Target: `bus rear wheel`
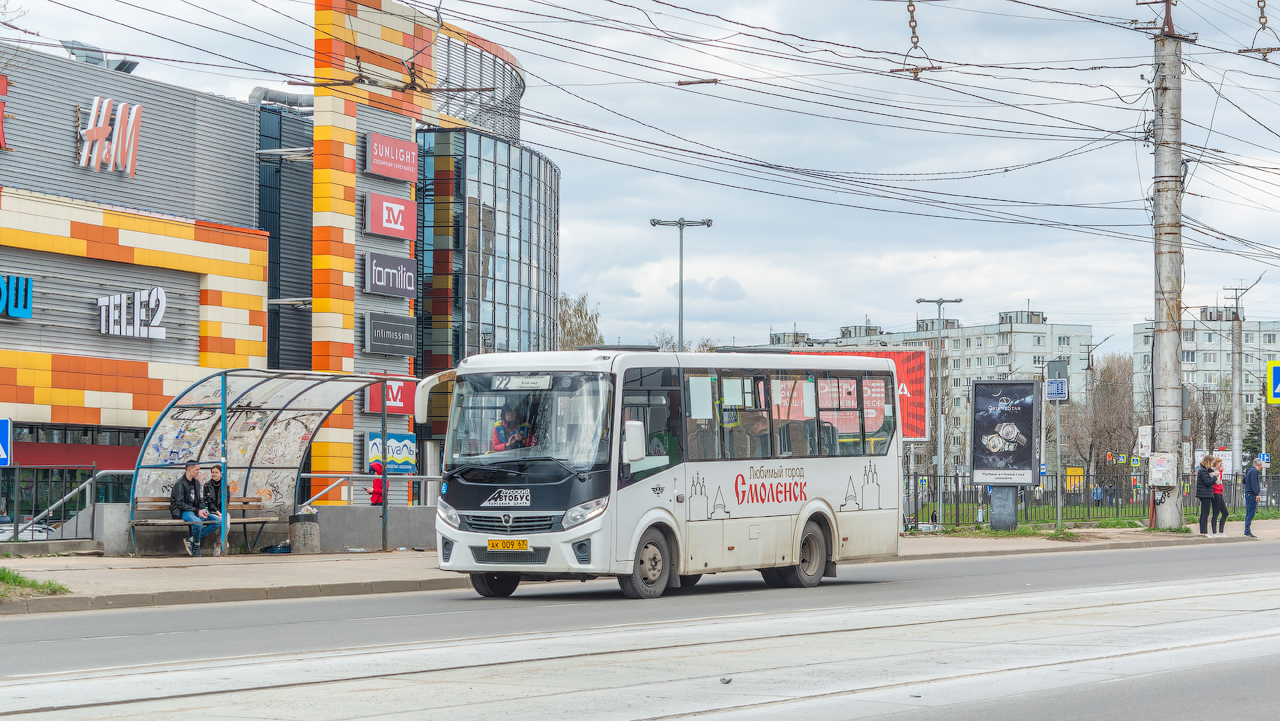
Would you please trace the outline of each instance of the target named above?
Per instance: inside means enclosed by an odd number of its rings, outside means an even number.
[[[796,588],[817,586],[821,579],[827,561],[825,537],[821,528],[812,520],[805,524],[801,538],[798,564],[777,569],[781,580],[786,586]]]
[[[520,581],[520,574],[504,573],[471,573],[470,578],[473,587],[480,596],[487,597],[510,597],[518,586]]]
[[[660,597],[666,589],[672,569],[670,562],[671,558],[666,538],[660,530],[651,527],[644,532],[638,543],[632,573],[618,577],[619,586],[626,597],[636,599],[650,599]]]

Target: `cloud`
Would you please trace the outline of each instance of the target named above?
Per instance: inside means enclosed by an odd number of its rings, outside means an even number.
[[[705,279],[701,280],[686,278],[684,291],[686,300],[706,298],[712,300],[729,302],[741,300],[746,297],[746,291],[734,278],[725,276]],[[670,285],[667,289],[670,294],[678,297],[679,289],[679,283]]]

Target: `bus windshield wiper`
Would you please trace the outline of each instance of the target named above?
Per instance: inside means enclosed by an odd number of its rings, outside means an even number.
[[[572,475],[582,478],[581,472],[578,470],[572,467],[564,461],[553,456],[547,455],[545,456],[538,456],[528,457],[523,460],[551,460],[559,465]]]
[[[486,464],[464,464],[446,471],[442,475],[442,479],[446,480],[469,470],[497,471],[511,475],[524,475],[519,471],[502,468]]]

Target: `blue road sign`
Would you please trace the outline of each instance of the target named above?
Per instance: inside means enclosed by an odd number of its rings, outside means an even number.
[[[11,419],[0,419],[0,467],[7,467],[11,465],[12,461],[12,423]]]
[[[1047,476],[1047,463],[1040,463],[1040,476]]]
[[[1046,382],[1046,400],[1051,401],[1064,401],[1068,400],[1068,385],[1066,379],[1048,379]]]
[[[1127,462],[1127,455],[1125,454],[1120,454],[1118,457],[1118,462],[1119,464],[1123,464]]]
[[[1259,453],[1259,459],[1266,463],[1270,462],[1270,453]]]
[[[1280,361],[1268,361],[1266,376],[1268,380],[1267,402],[1270,404],[1280,404]]]
[[[1131,458],[1131,466],[1136,468],[1140,466],[1140,458],[1136,456]]]

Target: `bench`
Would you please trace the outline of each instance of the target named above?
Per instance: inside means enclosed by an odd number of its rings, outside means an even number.
[[[189,527],[194,524],[184,520],[170,518],[170,497],[135,497],[133,510],[135,517],[129,522],[131,539],[135,555],[139,555],[134,531],[139,527],[152,527],[181,529],[184,534],[189,534]],[[265,524],[280,522],[276,515],[256,516],[251,517],[244,515],[250,511],[264,511],[263,501],[262,497],[229,497],[226,509],[226,514],[229,527],[228,532],[236,526],[242,527],[247,550],[252,551],[261,535]],[[252,545],[248,541],[247,528],[250,524],[259,526]],[[145,512],[164,512],[164,517],[138,518],[136,514]],[[201,522],[200,525],[219,524],[219,520],[212,519]],[[241,511],[241,517],[233,517],[229,514],[235,511]]]

